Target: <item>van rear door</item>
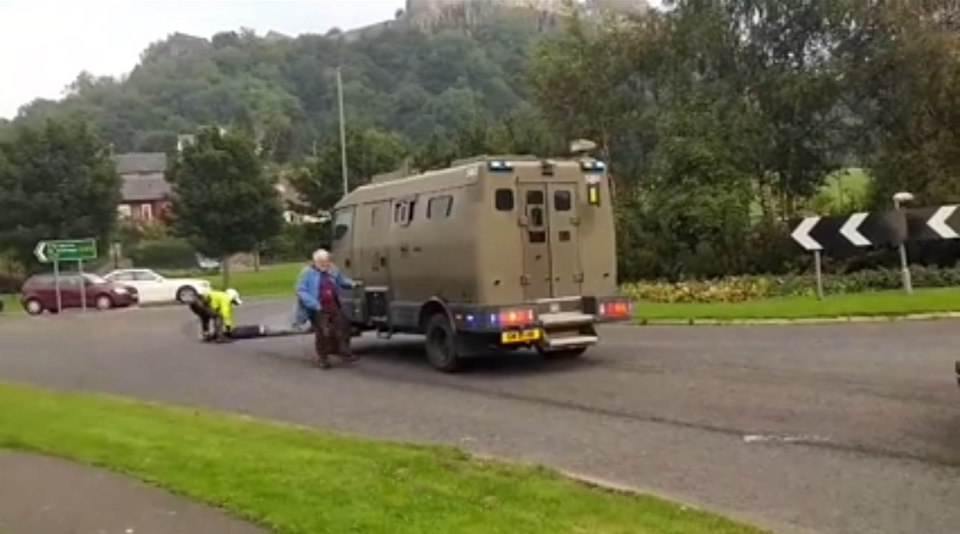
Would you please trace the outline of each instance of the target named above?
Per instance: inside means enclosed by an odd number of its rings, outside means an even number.
[[[518,188],[521,210],[521,226],[524,255],[524,300],[533,300],[550,297],[552,277],[550,263],[549,232],[547,216],[546,195],[546,185],[541,183],[522,183]]]
[[[579,295],[581,290],[581,265],[579,253],[579,245],[577,201],[577,189],[574,183],[529,182],[519,184],[522,211],[521,216],[524,246],[525,300]]]
[[[582,272],[580,257],[578,205],[576,184],[571,183],[549,183],[546,188],[548,204],[549,244],[550,250],[552,282],[552,297],[576,296],[581,294]]]

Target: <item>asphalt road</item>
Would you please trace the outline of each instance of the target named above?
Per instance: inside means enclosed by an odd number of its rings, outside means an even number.
[[[533,355],[502,356],[478,362],[462,375],[445,375],[428,368],[417,338],[358,341],[363,360],[351,367],[322,372],[309,366],[311,339],[307,336],[240,342],[223,346],[198,344],[187,312],[178,308],[67,315],[60,317],[0,319],[0,378],[68,389],[102,391],[179,404],[204,406],[382,437],[454,444],[474,451],[541,463],[638,487],[721,510],[780,531],[855,533],[960,532],[960,396],[951,371],[959,355],[960,323],[952,321],[775,327],[607,327],[600,345],[577,362],[545,362]],[[239,310],[240,322],[284,322],[292,303],[256,303]]]

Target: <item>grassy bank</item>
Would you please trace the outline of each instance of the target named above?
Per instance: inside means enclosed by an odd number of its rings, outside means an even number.
[[[293,263],[270,265],[263,266],[259,272],[245,271],[231,273],[231,286],[237,289],[244,296],[292,296],[297,279],[302,269],[306,266],[306,262]],[[218,274],[202,276],[218,289],[222,287],[222,276]]]
[[[402,445],[348,437],[232,416],[167,407],[101,396],[57,393],[0,383],[0,447],[30,450],[65,457],[122,472],[195,499],[224,507],[236,515],[286,533],[345,532],[403,532],[548,533],[575,532],[608,533],[745,533],[758,531],[710,514],[694,511],[657,499],[594,490],[545,470],[474,460],[453,449]]]
[[[18,315],[23,313],[24,311],[17,296],[13,295],[0,295],[0,302],[2,302],[2,315]]]
[[[960,288],[918,289],[912,296],[899,291],[859,293],[828,296],[822,301],[812,297],[777,298],[735,303],[684,303],[680,304],[641,302],[636,305],[638,319],[650,321],[663,320],[688,320],[705,319],[728,320],[771,319],[808,319],[859,316],[899,316],[913,314],[960,311]]]

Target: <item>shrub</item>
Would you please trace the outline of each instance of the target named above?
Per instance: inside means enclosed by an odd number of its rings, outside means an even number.
[[[662,282],[647,282],[624,284],[621,289],[628,295],[639,300],[667,303],[731,303],[775,297],[810,296],[815,294],[815,277],[811,275],[788,275],[784,276],[750,276],[728,277],[723,279],[674,283]],[[825,274],[823,278],[824,292],[828,294],[838,294],[901,289],[901,272],[894,269],[874,269],[842,274]],[[960,286],[960,268],[941,269],[919,266],[913,266],[911,272],[914,286],[930,288]]]
[[[194,248],[185,240],[173,238],[162,239],[142,242],[131,250],[129,255],[134,265],[138,267],[163,268],[172,268],[176,269],[197,267],[197,261]]]
[[[27,274],[23,266],[15,260],[12,254],[0,254],[0,294],[10,294],[19,293]]]

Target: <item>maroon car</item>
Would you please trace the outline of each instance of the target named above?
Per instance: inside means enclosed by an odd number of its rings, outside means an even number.
[[[135,288],[107,281],[95,274],[60,274],[59,281],[62,309],[81,308],[83,304],[82,288],[85,286],[87,307],[103,310],[134,305],[138,303],[139,297]],[[32,315],[39,315],[45,310],[58,313],[56,286],[56,280],[53,274],[41,274],[29,278],[24,284],[21,291],[21,302],[25,310]]]

